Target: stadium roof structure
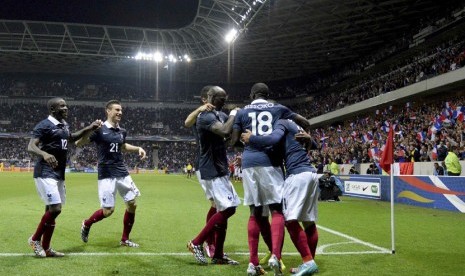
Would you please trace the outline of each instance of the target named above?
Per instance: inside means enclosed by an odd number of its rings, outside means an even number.
[[[230,82],[237,83],[283,79],[297,77],[344,66],[373,53],[406,35],[411,35],[412,29],[436,14],[455,6],[462,1],[452,0],[437,1],[433,0],[346,0],[342,1],[324,0],[199,0],[196,16],[189,25],[174,29],[166,29],[74,23],[0,19],[0,73],[13,72],[36,72],[120,76],[137,75],[142,66],[165,69],[160,71],[159,77],[173,79],[173,70],[177,81],[220,83]],[[139,53],[153,53],[158,50],[164,55],[172,54],[177,64],[156,64],[151,60],[136,61],[134,57]],[[223,36],[233,28],[238,29],[238,38],[231,44],[226,43]],[[189,65],[181,61],[190,59]]]

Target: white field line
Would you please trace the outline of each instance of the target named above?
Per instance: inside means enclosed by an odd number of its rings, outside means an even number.
[[[347,235],[322,226],[318,224],[318,228],[325,231],[330,233],[347,239],[351,241],[351,242],[338,243],[321,245],[317,248],[317,255],[349,255],[372,254],[389,254],[392,252],[388,249],[384,248],[375,245],[355,238]],[[186,252],[115,252],[70,252],[65,254],[68,256],[96,257],[101,256],[156,256],[189,256],[193,254]],[[350,243],[356,243],[364,245],[371,248],[376,250],[361,251],[343,252],[324,252],[325,248],[341,244],[347,244]],[[0,257],[18,257],[35,256],[31,253],[0,253]],[[289,256],[296,256],[300,254],[296,252],[283,252],[282,255]],[[249,252],[231,252],[230,255],[249,255]]]
[[[352,237],[337,231],[327,228],[317,224],[317,226],[318,228],[335,235],[345,238],[354,242],[357,243],[364,245],[377,250],[380,251],[377,253],[391,253],[391,250],[390,250],[386,248],[380,247],[368,242],[363,241],[359,239]]]

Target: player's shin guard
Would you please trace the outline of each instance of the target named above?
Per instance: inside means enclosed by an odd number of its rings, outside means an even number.
[[[85,224],[86,227],[91,227],[92,224],[97,222],[100,221],[105,218],[105,216],[103,210],[104,209],[100,209],[96,211],[95,211],[89,219],[85,220],[84,224]]]
[[[227,222],[228,218],[232,216],[235,212],[236,207],[231,207],[219,212],[218,212],[214,215],[210,219],[202,230],[198,235],[192,242],[195,245],[200,245],[204,242],[206,241],[207,237],[213,233],[215,225],[220,224],[224,224]]]
[[[225,224],[220,224],[216,225],[215,230],[216,237],[215,246],[215,252],[213,258],[217,258],[219,259],[223,258],[224,252],[224,244],[226,236],[227,228],[227,220]]]
[[[42,246],[45,251],[49,249],[51,240],[55,227],[55,220],[53,220],[52,224],[46,224],[45,226],[45,230],[43,234],[42,241]]]
[[[135,219],[135,213],[131,213],[126,210],[125,213],[123,221],[124,228],[123,226],[123,232],[121,240],[124,241],[129,240],[129,235],[132,229]]]
[[[271,252],[272,251],[272,247],[271,228],[270,223],[268,217],[260,216],[257,220],[260,230],[260,234],[262,235],[264,241],[267,246],[269,251]]]
[[[209,245],[213,245],[215,244],[215,240],[216,230],[215,232],[208,236],[206,240],[206,243]],[[207,224],[208,222],[213,215],[217,213],[217,209],[213,207],[211,207],[208,212],[206,218],[206,220]]]
[[[312,255],[309,248],[306,233],[305,233],[297,220],[294,220],[286,222],[286,227],[290,235],[290,237],[293,243],[300,254],[302,258],[303,262],[307,262],[313,259]]]
[[[272,241],[272,252],[277,258],[279,261],[281,258],[281,249],[284,237],[284,217],[282,213],[280,212],[273,212],[272,215],[271,227]]]
[[[315,223],[312,223],[311,225],[305,228],[305,232],[307,237],[308,244],[313,258],[315,258],[316,250],[318,242],[318,231]]]
[[[251,263],[255,266],[259,266],[258,251],[259,238],[260,232],[260,228],[258,224],[257,225],[256,217],[252,215],[252,216],[249,217],[248,226],[248,234],[249,256],[249,263]]]
[[[40,223],[39,223],[35,233],[33,234],[32,239],[32,240],[36,241],[40,241],[45,231],[46,227],[46,225],[51,225],[57,215],[56,216],[52,213],[50,211],[46,211],[41,219]]]

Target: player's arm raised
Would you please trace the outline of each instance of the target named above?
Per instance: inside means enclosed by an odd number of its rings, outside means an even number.
[[[185,122],[184,126],[187,128],[189,128],[193,126],[195,124],[197,116],[202,112],[206,111],[210,111],[215,109],[215,106],[209,103],[206,103],[190,113],[186,119]]]
[[[231,135],[230,144],[232,146],[236,146],[236,144],[238,144],[240,140],[240,137],[241,133],[239,129],[233,128]],[[239,117],[238,115],[236,119],[235,117],[235,124],[237,123],[238,125]],[[234,124],[233,125],[234,127]]]
[[[80,147],[90,142],[89,140],[89,136],[93,133],[93,131],[97,130],[101,127],[103,123],[100,119],[93,121],[89,126],[88,126],[82,129],[71,134],[70,140],[75,142],[76,146]]]
[[[294,119],[293,117],[294,122],[302,128],[307,132],[311,132],[310,131],[311,126],[308,120],[304,117],[299,114],[295,114]]]
[[[318,144],[309,133],[305,132],[301,131],[303,132],[300,132],[295,135],[295,139],[299,142],[304,145],[307,150],[311,150],[320,148],[319,147]]]
[[[231,133],[235,118],[236,115],[239,108],[234,108],[230,113],[228,119],[225,123],[218,122],[214,123],[211,127],[211,131],[216,134],[222,137],[229,137]]]

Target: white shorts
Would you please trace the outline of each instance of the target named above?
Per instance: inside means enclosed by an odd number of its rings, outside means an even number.
[[[249,205],[262,206],[277,203],[281,203],[284,180],[281,168],[277,167],[273,167],[255,167],[243,169],[242,174],[243,172],[244,201],[244,205]]]
[[[98,189],[99,199],[102,207],[115,207],[115,200],[116,190],[118,192],[125,202],[131,201],[137,197],[140,196],[140,192],[134,183],[130,175],[125,177],[111,178],[107,178],[98,180]]]
[[[199,169],[197,172],[196,170],[196,175],[199,182],[206,196],[207,200],[212,200],[213,198],[213,196],[209,193],[211,192],[207,191],[205,180],[206,182],[206,180],[201,179],[201,175]]]
[[[234,172],[234,176],[241,178],[242,178],[242,168],[238,167],[236,168],[235,168]]]
[[[316,173],[308,172],[303,172],[298,174],[289,176],[285,181],[283,193],[283,210],[285,221],[293,220],[304,221],[317,221],[317,215],[318,187],[318,176]]]
[[[66,192],[65,181],[61,180],[61,181],[51,178],[34,178],[36,188],[39,195],[45,204],[45,205],[60,204],[64,204],[66,199]]]
[[[204,180],[206,189],[206,194],[211,194],[216,206],[217,211],[222,211],[230,207],[236,207],[240,204],[240,200],[232,184],[229,179],[229,176],[221,176],[223,177],[218,177],[211,180]]]

